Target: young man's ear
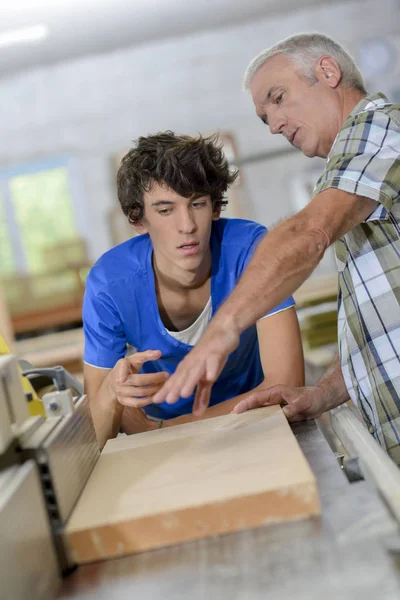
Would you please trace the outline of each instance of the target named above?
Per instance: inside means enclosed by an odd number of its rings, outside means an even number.
[[[148,233],[148,230],[144,221],[145,220],[141,220],[136,222],[132,225],[135,231],[140,235]]]
[[[221,206],[217,206],[213,211],[213,214],[212,219],[214,220],[218,220],[220,218],[221,214]]]

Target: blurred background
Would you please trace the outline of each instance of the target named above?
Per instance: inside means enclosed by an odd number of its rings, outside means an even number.
[[[81,306],[85,277],[90,266],[104,251],[133,235],[117,204],[115,177],[120,159],[136,137],[167,129],[189,134],[219,132],[229,160],[240,168],[240,181],[230,194],[229,216],[253,219],[269,226],[306,205],[324,161],[307,159],[269,131],[255,116],[250,95],[242,90],[242,78],[249,61],[263,49],[294,33],[317,31],[331,36],[350,51],[364,74],[369,92],[383,91],[391,100],[400,102],[400,2],[396,0],[195,0],[58,0],[2,0],[0,12],[0,331],[13,351],[37,365],[61,364],[80,375],[82,350]],[[309,366],[319,368],[328,362],[336,345],[336,281],[333,254],[329,252],[307,285],[296,294]]]

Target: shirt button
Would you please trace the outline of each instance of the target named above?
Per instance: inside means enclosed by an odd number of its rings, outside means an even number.
[[[368,426],[368,432],[369,430],[370,434],[373,434],[375,430],[373,426],[371,425]]]
[[[167,333],[164,329],[162,332],[162,335],[166,336],[167,334]]]
[[[176,346],[180,345],[179,344],[178,341],[175,341],[174,344]]]

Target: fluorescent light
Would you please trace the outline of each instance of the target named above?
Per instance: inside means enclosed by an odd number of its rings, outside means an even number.
[[[16,44],[33,42],[40,41],[44,39],[48,36],[48,30],[47,26],[43,25],[38,25],[29,27],[2,32],[0,32],[0,48],[5,47]]]

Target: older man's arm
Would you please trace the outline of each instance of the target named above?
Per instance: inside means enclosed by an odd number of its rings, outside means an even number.
[[[330,245],[368,217],[376,207],[376,201],[339,190],[330,188],[317,195],[305,209],[280,224],[262,240],[253,258],[234,291],[218,311],[201,340],[180,364],[175,373],[154,397],[153,402],[176,402],[180,396],[187,397],[197,388],[195,404],[199,413],[208,406],[211,387],[221,371],[228,355],[237,347],[240,334],[249,326],[295,291],[309,276],[321,260],[326,250]]]

